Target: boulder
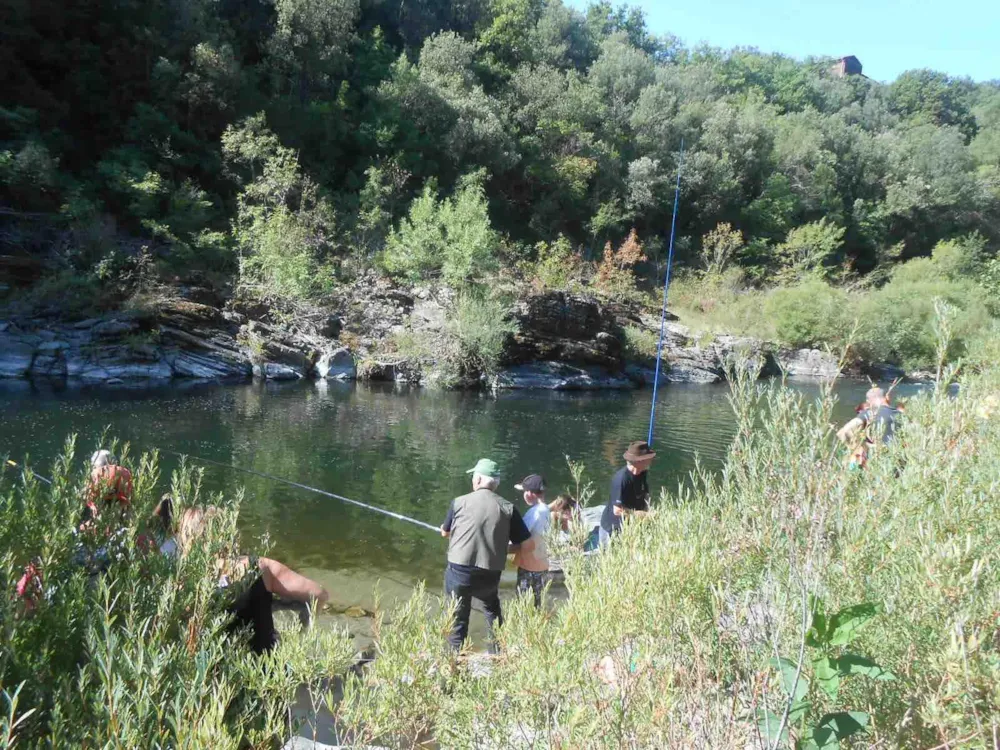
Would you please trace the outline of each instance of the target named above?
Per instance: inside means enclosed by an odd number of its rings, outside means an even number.
[[[354,380],[357,376],[357,370],[353,355],[347,348],[340,348],[331,352],[327,352],[321,355],[314,368],[315,375],[321,379]]]
[[[835,378],[840,375],[838,358],[829,352],[813,349],[795,349],[793,350],[779,350],[775,355],[776,362],[782,371],[790,377]]]
[[[245,378],[251,376],[251,367],[249,362],[236,356],[224,356],[219,353],[199,352],[174,348],[164,352],[164,358],[173,368],[174,374],[178,377],[204,379],[226,379]]]
[[[302,371],[284,363],[266,362],[253,365],[253,375],[258,378],[280,381],[301,379],[305,376]]]
[[[138,330],[138,325],[134,320],[116,319],[112,319],[99,322],[90,327],[91,334],[97,337],[108,339],[121,337]]]
[[[496,380],[496,387],[504,389],[586,390],[611,389],[630,389],[634,387],[633,382],[623,374],[617,374],[600,367],[579,367],[560,362],[547,361],[509,367],[499,373]]]
[[[0,334],[0,378],[21,378],[27,375],[31,367],[34,357],[34,346],[23,342],[14,337]]]

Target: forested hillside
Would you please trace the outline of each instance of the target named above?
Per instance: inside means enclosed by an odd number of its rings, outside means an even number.
[[[727,293],[804,283],[835,292],[935,281],[937,292],[900,288],[881,306],[894,310],[897,297],[945,298],[977,322],[995,313],[1000,233],[1000,87],[916,69],[885,85],[861,76],[836,77],[826,57],[800,61],[753,51],[687,47],[678,39],[652,35],[639,11],[598,2],[583,14],[556,0],[117,0],[105,3],[14,0],[0,11],[0,195],[4,219],[2,254],[46,255],[48,266],[74,276],[48,289],[82,289],[131,272],[139,255],[169,274],[205,273],[236,277],[247,292],[278,299],[309,298],[371,266],[400,277],[466,284],[501,268],[551,286],[593,282],[615,295],[630,292],[633,268],[651,282],[663,258],[672,210],[674,177],[682,144],[685,150],[678,232],[678,261]],[[846,322],[835,333],[807,330],[797,343],[838,339]],[[899,263],[931,254],[940,251],[898,278]],[[850,299],[826,299],[829,309],[851,307]]]

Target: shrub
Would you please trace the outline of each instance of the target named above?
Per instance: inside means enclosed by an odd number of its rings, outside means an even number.
[[[610,241],[606,243],[602,261],[598,268],[594,283],[597,289],[606,295],[616,299],[629,299],[636,294],[634,268],[637,264],[646,260],[641,243],[634,227],[617,250],[613,250]]]
[[[544,288],[555,289],[567,289],[572,283],[582,281],[584,270],[584,262],[579,252],[573,250],[572,243],[562,233],[553,243],[539,242],[536,247],[537,260],[531,271],[536,282]]]
[[[970,340],[979,332],[990,325],[988,295],[972,281],[950,281],[932,273],[924,274],[923,269],[934,270],[926,259],[918,259],[905,264],[886,286],[868,295],[859,306],[862,323],[859,351],[870,360],[891,362],[912,369],[932,367],[936,359],[935,300],[941,300],[954,308],[953,337],[948,354],[952,357],[960,356],[967,350]]]
[[[500,299],[466,292],[458,298],[446,332],[454,343],[450,355],[462,374],[482,374],[491,379],[499,367],[508,338],[517,331],[517,325],[510,319],[509,305]]]
[[[745,245],[742,233],[738,230],[734,230],[730,223],[720,223],[716,228],[703,236],[701,248],[701,257],[706,273],[710,275],[720,275],[728,266]]]
[[[655,359],[658,346],[658,336],[657,332],[648,328],[631,325],[626,325],[624,329],[624,345],[625,353],[628,358],[640,361]]]
[[[53,467],[50,487],[27,473],[18,477],[6,470],[0,478],[0,571],[9,593],[27,564],[33,560],[42,580],[31,612],[23,599],[6,594],[0,598],[0,620],[4,625],[4,642],[0,657],[0,689],[3,695],[5,729],[20,721],[4,746],[47,747],[148,747],[233,748],[281,745],[290,729],[287,713],[301,684],[314,691],[350,665],[354,646],[342,631],[285,633],[275,651],[261,658],[251,655],[241,636],[226,636],[224,603],[217,595],[218,575],[214,562],[223,550],[241,549],[235,527],[240,498],[225,506],[224,513],[190,553],[176,560],[146,549],[141,538],[155,501],[158,470],[155,454],[132,460],[126,445],[115,449],[136,478],[131,512],[122,528],[113,513],[99,515],[93,539],[106,539],[106,571],[96,574],[90,565],[101,553],[76,531],[86,473],[77,470],[73,440]],[[178,512],[199,502],[200,478],[183,466],[171,481]]]
[[[779,340],[792,347],[816,347],[826,343],[837,345],[844,342],[850,331],[851,298],[845,291],[832,287],[821,281],[815,280],[806,282],[797,286],[775,289],[766,297],[765,310],[774,327],[775,333]]]
[[[1000,376],[994,363],[987,372],[965,379],[954,396],[942,385],[910,401],[897,440],[873,458],[864,474],[846,472],[830,426],[835,401],[829,389],[814,401],[785,386],[761,388],[748,376],[732,382],[736,434],[721,476],[696,473],[689,484],[664,490],[651,518],[626,520],[624,531],[603,554],[566,560],[568,599],[554,610],[536,610],[527,596],[506,605],[499,659],[456,661],[440,648],[446,627],[420,594],[398,615],[402,633],[382,630],[373,672],[350,685],[341,720],[358,742],[410,747],[431,738],[444,747],[571,747],[591,750],[626,747],[830,747],[851,728],[864,731],[851,740],[851,747],[990,746],[1000,713],[995,695],[1000,673],[996,652],[999,567],[992,564],[1000,526],[993,502],[996,463],[1000,460],[1000,410],[982,408],[1000,393]],[[788,717],[785,741],[770,718]]]
[[[498,238],[490,223],[487,204],[480,177],[474,175],[462,181],[454,196],[438,200],[434,182],[428,182],[420,195],[412,203],[408,215],[390,235],[380,263],[390,273],[417,281],[440,275],[448,283],[455,286],[481,282],[484,275],[495,269]]]
[[[327,264],[333,249],[335,230],[335,216],[332,208],[313,181],[302,173],[296,152],[281,145],[276,136],[268,130],[262,114],[244,120],[238,127],[229,126],[222,138],[224,154],[231,171],[246,170],[251,175],[239,197],[233,235],[239,249],[239,281],[241,289],[261,299],[291,301],[308,299],[326,288],[333,280]]]
[[[800,279],[808,275],[818,275],[825,278],[833,274],[838,254],[842,245],[845,228],[825,219],[791,229],[785,241],[774,250],[781,268],[780,275],[784,280]]]

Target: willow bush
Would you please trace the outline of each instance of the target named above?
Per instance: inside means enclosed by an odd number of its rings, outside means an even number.
[[[9,587],[0,601],[3,640],[0,649],[0,745],[5,747],[220,748],[275,747],[294,733],[289,711],[301,684],[316,690],[350,666],[353,650],[349,637],[336,630],[285,631],[277,648],[265,657],[253,656],[240,634],[226,634],[225,600],[217,593],[216,557],[238,550],[265,552],[240,546],[236,530],[239,499],[211,498],[226,510],[192,552],[178,560],[163,556],[146,542],[147,522],[154,505],[159,477],[155,453],[130,461],[126,445],[117,449],[136,476],[133,511],[121,529],[115,513],[103,513],[91,539],[76,532],[86,480],[71,439],[53,468],[50,487],[29,472],[8,471],[0,477],[0,570]],[[199,493],[200,476],[183,467],[171,479],[177,510],[204,502]],[[41,574],[41,594],[32,611],[12,592],[27,564],[34,564]],[[97,547],[107,548],[107,571],[97,574],[88,562]]]
[[[444,648],[440,617],[418,616],[427,603],[422,592],[377,640],[378,658],[367,676],[353,678],[337,711],[349,736],[394,747],[416,747],[430,735],[447,748],[856,747],[992,747],[1000,727],[1000,570],[997,559],[1000,440],[1000,371],[993,360],[985,369],[963,375],[958,389],[948,387],[953,371],[944,369],[941,382],[909,401],[895,442],[875,455],[864,473],[849,472],[833,435],[831,389],[812,401],[794,390],[738,376],[731,389],[738,430],[721,475],[695,472],[688,483],[663,491],[652,517],[630,522],[606,554],[566,561],[569,601],[557,608],[536,610],[523,600],[507,605],[501,655],[484,666],[480,657],[454,660]]]

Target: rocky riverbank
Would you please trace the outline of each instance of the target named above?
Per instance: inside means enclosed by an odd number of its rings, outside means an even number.
[[[445,330],[455,296],[448,290],[398,287],[383,279],[368,277],[344,291],[326,308],[284,320],[262,305],[248,305],[220,299],[200,289],[186,289],[144,308],[121,310],[85,320],[9,317],[0,320],[0,378],[66,379],[78,382],[137,385],[179,379],[227,381],[263,378],[272,380],[317,379],[364,379],[416,383],[433,380],[433,362],[415,362],[387,353],[386,341],[405,332],[432,336]],[[659,317],[565,292],[541,292],[520,297],[508,311],[518,330],[506,340],[501,366],[494,378],[468,377],[462,385],[569,390],[578,389],[625,389],[651,385],[655,377],[654,359],[627,351],[625,327],[655,338],[659,332]],[[760,368],[762,375],[824,378],[838,375],[837,357],[819,350],[787,350],[766,341],[730,336],[698,337],[676,319],[667,322],[661,382],[723,382],[730,362],[740,353]],[[900,374],[888,368],[880,372],[856,362],[849,373],[893,377]]]

